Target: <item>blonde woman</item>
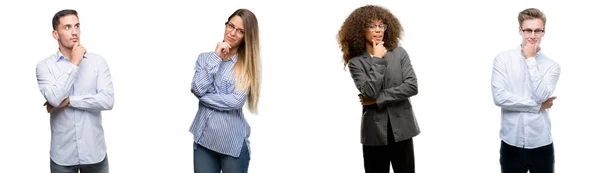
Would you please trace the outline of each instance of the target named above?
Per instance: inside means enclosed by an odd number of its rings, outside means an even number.
[[[200,54],[196,62],[195,73],[192,84],[191,92],[199,99],[198,112],[189,130],[194,136],[194,172],[199,173],[246,173],[248,169],[250,157],[248,138],[250,134],[250,128],[243,114],[244,103],[248,101],[248,107],[251,112],[256,113],[260,87],[260,64],[258,23],[254,14],[246,9],[239,9],[230,16],[225,24],[224,40],[217,44],[215,51]]]

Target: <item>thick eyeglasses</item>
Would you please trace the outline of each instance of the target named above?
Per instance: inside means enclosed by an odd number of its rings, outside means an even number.
[[[378,28],[379,28],[385,31],[387,29],[387,25],[385,24],[376,25],[374,24],[370,24],[372,25],[368,25],[367,27],[369,31],[374,31]]]
[[[531,30],[533,29],[522,29],[521,31],[524,33],[529,35],[530,34],[534,33],[536,35],[540,35],[546,31],[542,29]]]
[[[245,32],[243,29],[235,28],[236,27],[232,24],[228,22],[225,23],[226,27],[226,31],[228,32],[232,32],[231,31],[235,30],[235,34],[239,37],[243,36]]]

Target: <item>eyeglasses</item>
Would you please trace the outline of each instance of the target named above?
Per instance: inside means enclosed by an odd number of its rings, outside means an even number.
[[[233,31],[233,30],[237,31],[234,33],[239,37],[243,36],[245,33],[245,31],[244,30],[239,28],[235,28],[235,26],[231,23],[227,22],[225,23],[226,27],[226,31],[229,32]]]
[[[368,31],[374,31],[378,28],[384,29],[383,30],[384,32],[387,28],[387,24],[380,24],[378,25],[372,24],[371,24],[366,27],[370,30]]]
[[[530,34],[534,33],[536,35],[540,35],[546,31],[543,29],[538,29],[534,30],[530,29],[522,29],[521,31],[524,33],[529,35]]]

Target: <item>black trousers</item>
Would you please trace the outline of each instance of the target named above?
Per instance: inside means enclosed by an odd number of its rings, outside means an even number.
[[[104,159],[101,162],[92,164],[86,164],[69,166],[65,166],[59,165],[50,159],[50,172],[53,173],[79,173],[77,172],[84,173],[109,173],[109,168],[107,154]]]
[[[366,173],[389,173],[390,161],[394,172],[395,173],[414,173],[415,171],[414,150],[412,138],[398,142],[394,142],[393,131],[392,133],[391,125],[388,120],[388,133],[387,137],[389,142],[388,141],[388,145],[382,146],[367,146],[363,145],[363,149],[364,167]]]
[[[525,173],[529,170],[530,173],[554,173],[554,165],[555,161],[554,156],[554,149],[552,143],[548,145],[532,149],[528,149],[512,146],[502,141],[500,152],[500,160],[502,173]]]

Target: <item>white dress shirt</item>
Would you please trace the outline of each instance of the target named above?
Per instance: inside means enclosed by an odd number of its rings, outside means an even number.
[[[540,51],[539,50],[533,58],[526,58],[520,48],[505,51],[497,55],[494,60],[493,66],[492,81],[491,79],[493,97],[495,104],[501,108],[502,120],[500,134],[500,138],[508,144],[517,147],[530,149],[552,144],[551,125],[549,115],[549,109],[539,110],[543,102],[552,96],[560,74],[560,66]]]
[[[45,59],[38,63],[36,70],[38,84],[41,92],[49,104],[57,108],[66,97],[70,97],[70,103],[67,107],[54,109],[50,114],[51,132],[51,141],[50,156],[53,161],[60,165],[67,166],[83,164],[93,164],[102,161],[106,155],[106,147],[102,125],[101,116],[101,110],[112,110],[114,99],[112,79],[106,62],[101,56],[90,53],[85,54],[79,66],[71,64],[69,59],[57,51],[57,53]],[[41,107],[38,109],[45,109]]]

